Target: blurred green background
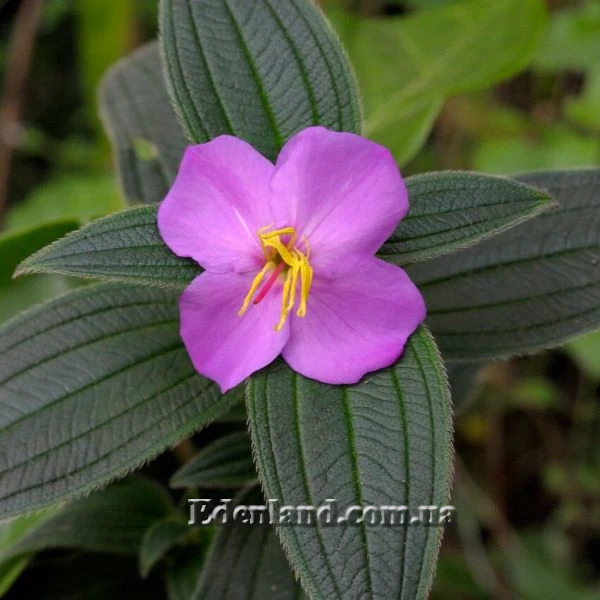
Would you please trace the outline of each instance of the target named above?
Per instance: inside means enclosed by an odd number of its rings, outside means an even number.
[[[486,365],[453,366],[450,371],[456,408],[456,457],[454,502],[459,516],[445,537],[432,597],[441,600],[465,599],[588,600],[600,597],[600,333],[590,333],[561,348],[530,357]],[[10,278],[15,267],[25,256],[81,224],[123,207],[108,141],[97,116],[96,95],[101,76],[111,64],[157,34],[155,0],[0,0],[0,67],[4,82],[0,104],[0,323],[26,307],[81,284],[62,277],[37,276],[15,281]],[[497,56],[515,55],[511,66],[493,64],[497,57],[480,50],[477,42],[493,35],[494,26],[478,30],[477,21],[465,21],[452,33],[452,23],[441,20],[443,32],[462,40],[462,51],[417,90],[403,118],[384,132],[392,140],[411,138],[397,153],[404,175],[430,170],[465,169],[501,174],[538,169],[595,166],[600,162],[600,2],[596,0],[547,0],[548,16],[540,19],[535,33],[520,30],[516,11],[513,32],[497,39]],[[356,67],[366,106],[366,133],[377,132],[376,113],[395,92],[394,77],[415,62],[415,73],[427,72],[429,36],[437,36],[429,10],[444,10],[461,0],[330,0],[319,2],[330,15]],[[31,597],[28,580],[51,581],[63,566],[51,551],[37,555],[6,597]],[[145,470],[157,478],[168,479],[174,459],[163,457]],[[0,565],[0,591],[24,569],[30,559],[15,566]],[[111,564],[109,556],[96,559],[97,569]],[[198,442],[214,437],[210,429]],[[498,6],[506,0],[488,0]]]

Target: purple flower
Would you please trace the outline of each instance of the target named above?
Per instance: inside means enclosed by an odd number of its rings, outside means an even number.
[[[373,256],[408,211],[407,191],[389,150],[354,134],[333,132],[321,127],[312,127],[299,132],[286,144],[274,165],[238,137],[224,136],[186,149],[177,178],[159,210],[158,221],[161,236],[176,255],[193,258],[205,269],[184,292],[180,300],[181,335],[197,372],[218,382],[224,393],[281,355],[296,372],[329,384],[355,384],[366,373],[388,366],[398,360],[408,339],[425,317],[426,309],[421,294],[403,270]]]

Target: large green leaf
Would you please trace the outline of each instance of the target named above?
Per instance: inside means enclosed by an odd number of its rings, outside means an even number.
[[[239,398],[239,389],[223,397],[212,383],[197,375],[180,341],[178,330],[177,294],[154,288],[101,285],[89,286],[22,314],[0,329],[0,513],[2,517],[33,510],[79,495],[129,471],[227,411]]]
[[[156,208],[152,206],[132,208],[98,220],[33,255],[19,266],[17,274],[40,273],[55,273],[131,283],[183,289],[202,271],[195,261],[179,258],[169,250],[160,237],[157,227]]]
[[[402,358],[392,367],[366,376],[361,383],[353,386],[329,386],[300,377],[280,362],[250,379],[247,399],[253,444],[260,477],[267,497],[277,499],[284,505],[320,505],[328,499],[336,499],[339,515],[351,505],[374,506],[406,505],[415,511],[421,505],[444,505],[448,499],[452,458],[450,397],[443,366],[433,340],[423,327],[412,336]],[[356,525],[338,522],[328,526],[281,526],[278,532],[291,563],[311,598],[400,598],[404,599],[425,598],[431,583],[441,537],[441,528],[416,525],[368,527],[364,522]]]
[[[163,53],[171,96],[190,139],[200,143],[224,133],[233,134],[249,142],[270,159],[274,159],[285,141],[294,133],[310,125],[322,125],[336,130],[361,131],[361,122],[358,95],[354,79],[341,47],[322,16],[309,0],[255,0],[251,2],[237,2],[233,0],[161,0],[160,15]]]
[[[78,500],[64,508],[58,513],[27,532],[18,542],[0,551],[0,562],[31,553],[53,548],[71,548],[89,551],[116,554],[137,554],[145,532],[153,523],[175,510],[165,489],[151,480],[138,477],[134,477],[115,484],[100,492]]]
[[[497,3],[486,0],[466,0],[459,3],[423,11],[404,17],[368,20],[345,14],[333,14],[334,22],[347,48],[357,72],[363,94],[367,119],[365,125],[367,134],[390,148],[401,163],[405,163],[422,144],[444,99],[452,95],[483,89],[517,72],[528,64],[534,53],[544,26],[544,3],[540,0],[503,0]]]
[[[541,192],[507,179],[462,172],[442,172],[407,178],[411,207],[410,213],[379,252],[382,258],[402,265],[456,250],[503,230],[525,219],[533,216],[548,204],[549,198]],[[99,220],[40,251],[21,264],[17,274],[38,273],[55,273],[181,289],[202,271],[194,261],[179,258],[169,251],[160,237],[156,225],[156,209],[152,207],[137,207]]]
[[[114,146],[123,190],[129,202],[134,203],[139,202],[154,203],[162,200],[176,173],[187,142],[171,106],[163,78],[158,43],[154,42],[148,44],[114,66],[106,76],[100,90],[100,111],[106,129]]]
[[[448,253],[476,242],[534,216],[548,205],[550,198],[545,194],[509,179],[456,171],[450,171],[413,176],[407,179],[410,203],[410,212],[378,253],[386,260],[400,264],[406,264]]]
[[[600,326],[600,230],[596,225],[600,208],[600,170],[576,170],[559,172],[548,171],[517,176],[518,180],[546,191],[559,203],[558,208],[547,211],[536,218],[462,252],[409,266],[409,272],[424,294],[428,308],[428,322],[445,357],[452,360],[478,360],[523,354],[558,345],[576,335]]]
[[[222,527],[213,541],[197,590],[193,597],[196,600],[251,600],[256,597],[265,600],[301,600],[305,597],[287,561],[278,539],[273,529],[265,525],[251,526],[238,526]],[[234,504],[247,505],[264,505],[261,495],[252,489],[239,495]]]
[[[252,454],[250,440],[246,431],[233,433],[219,438],[207,446],[196,456],[177,471],[170,480],[171,487],[176,488],[188,487],[215,488],[243,487],[256,481],[256,474],[252,459]]]

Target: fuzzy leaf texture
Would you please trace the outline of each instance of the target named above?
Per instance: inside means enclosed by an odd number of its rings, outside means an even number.
[[[380,257],[387,261],[402,265],[450,252],[484,239],[535,215],[548,206],[550,198],[539,191],[508,179],[458,171],[426,174],[407,178],[411,208],[409,214],[379,252]],[[16,274],[41,273],[54,273],[178,289],[184,289],[202,270],[194,261],[179,258],[166,248],[156,228],[156,209],[152,207],[138,207],[103,218],[43,249],[22,263]]]
[[[329,499],[336,499],[341,513],[349,505],[406,505],[414,508],[420,505],[444,505],[448,502],[452,459],[450,396],[444,369],[434,342],[423,326],[411,338],[403,356],[394,366],[368,375],[359,384],[352,386],[328,386],[299,376],[282,363],[277,363],[253,377],[248,385],[247,404],[252,438],[260,479],[267,497],[278,499],[282,505],[319,505]],[[442,532],[440,527],[404,526],[369,527],[364,523],[354,526],[281,526],[278,531],[288,557],[311,599],[340,598],[347,600],[374,598],[422,599],[426,597],[432,580]]]
[[[32,529],[15,544],[2,550],[0,554],[0,561],[54,548],[69,548],[94,552],[137,555],[145,532],[153,523],[173,512],[174,508],[166,491],[154,481],[136,475],[128,479],[115,484],[98,493],[74,502]]]
[[[427,322],[435,337],[445,358],[449,360],[478,361],[530,353],[559,345],[572,337],[600,326],[600,230],[597,225],[600,208],[600,169],[538,172],[514,176],[521,181],[542,190],[558,201],[558,206],[545,212],[538,217],[464,251],[410,266],[408,271],[424,295],[428,306]]]
[[[193,600],[251,600],[256,597],[265,600],[307,600],[288,563],[274,530],[269,526],[253,526],[221,527],[213,541],[203,570]],[[233,502],[237,505],[264,505],[264,500],[256,488],[252,488],[238,495]]]
[[[104,126],[112,142],[124,194],[130,203],[157,203],[165,196],[175,176],[185,148],[188,143],[177,120],[175,113],[170,103],[163,77],[158,42],[151,42],[119,62],[109,70],[102,83],[99,95],[100,112]]]
[[[189,139],[197,143],[228,133],[245,140],[270,159],[274,159],[287,139],[300,130],[312,125],[321,125],[336,130],[361,132],[361,114],[355,80],[342,49],[319,10],[308,0],[255,0],[249,3],[230,0],[160,0],[160,25],[163,55],[170,95]]]
[[[197,455],[175,472],[170,481],[170,487],[177,488],[195,487],[206,488],[229,488],[244,487],[256,481],[256,472],[253,464],[250,440],[246,431],[232,433],[221,437],[208,445]]]
[[[239,389],[222,397],[216,386],[196,373],[179,338],[177,294],[158,289],[109,285],[86,287],[24,313],[0,328],[0,516],[4,517],[41,508],[82,494],[126,473],[226,412],[239,400]]]

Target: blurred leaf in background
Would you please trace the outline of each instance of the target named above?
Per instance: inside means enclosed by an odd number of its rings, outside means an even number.
[[[366,116],[365,130],[367,135],[392,149],[400,164],[406,163],[422,146],[446,98],[457,94],[484,89],[523,69],[533,57],[545,24],[545,8],[542,0],[505,0],[498,2],[483,0],[464,0],[456,3],[438,3],[438,7],[416,12],[410,15],[385,19],[369,19],[348,13],[331,12],[331,17],[349,53],[359,79],[364,100]]]

